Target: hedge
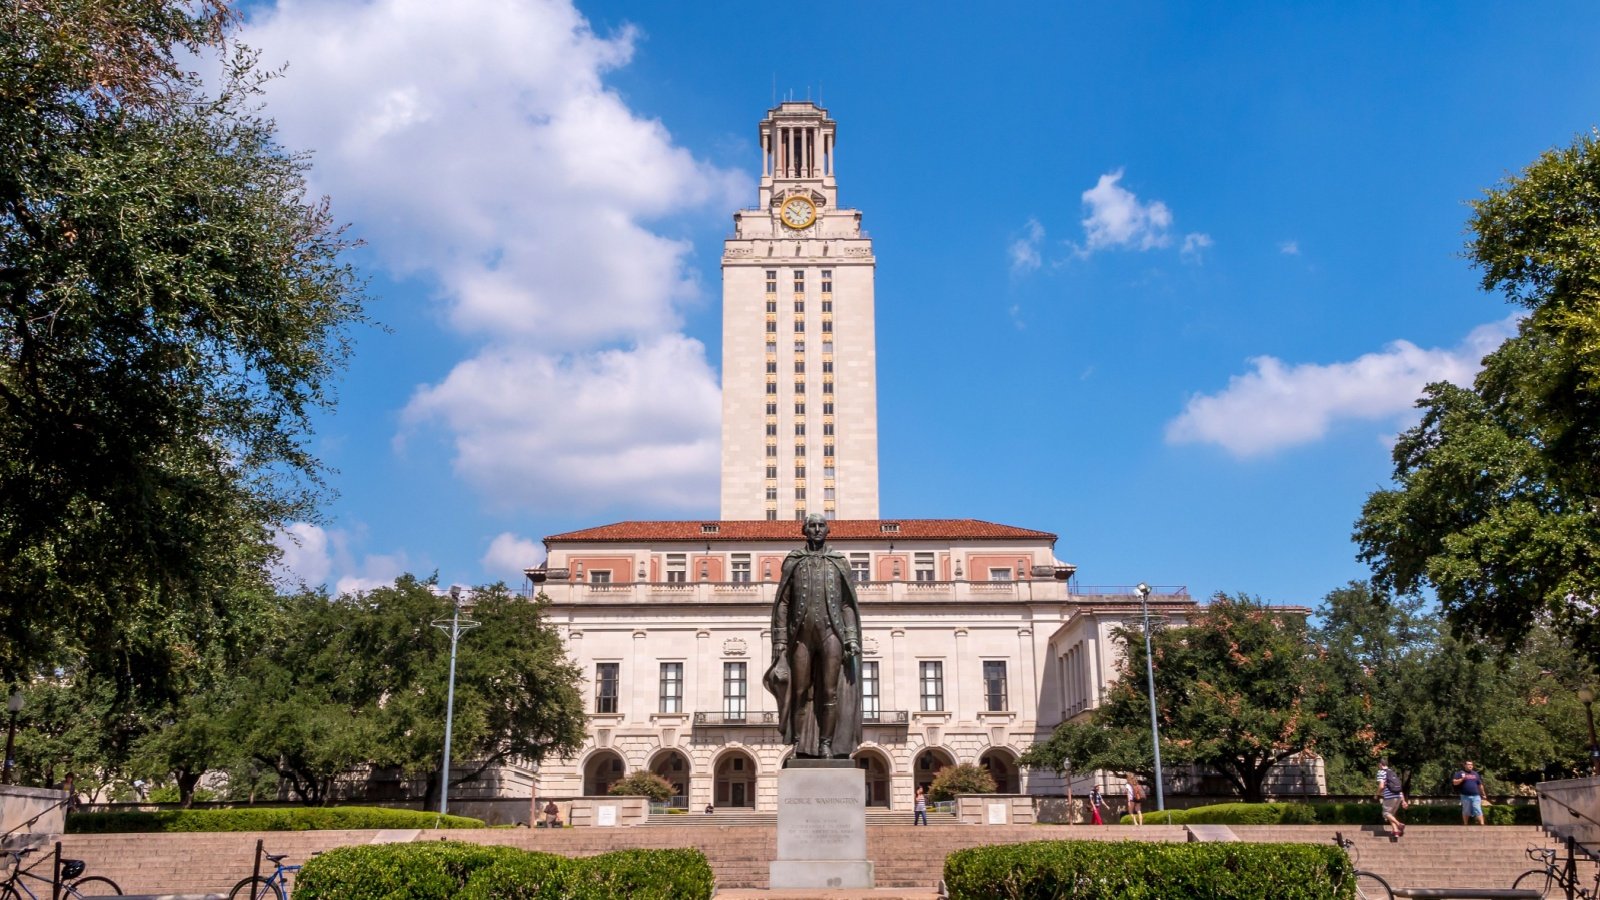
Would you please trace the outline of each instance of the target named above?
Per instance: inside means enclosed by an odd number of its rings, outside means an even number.
[[[1070,896],[1076,900],[1347,900],[1356,896],[1349,859],[1340,848],[1293,844],[1200,843],[1174,844],[1127,841],[1043,841],[1022,844],[985,846],[956,851],[945,858],[944,877],[951,900],[1044,900]]]
[[[250,807],[226,809],[90,812],[68,814],[66,821],[67,833],[108,833],[362,830],[434,828],[483,828],[483,820],[457,816],[438,817],[436,813],[371,807]]]
[[[710,900],[714,887],[713,873],[704,855],[696,850],[624,850],[583,858],[453,842],[423,842],[406,844],[370,845],[339,848],[308,860],[295,885],[296,900],[625,900]]]
[[[1286,824],[1375,825],[1382,823],[1380,808],[1376,801],[1363,802],[1273,803],[1227,803],[1161,812],[1145,812],[1145,824],[1213,824],[1246,825]],[[1453,804],[1417,804],[1401,811],[1400,818],[1408,824],[1460,824],[1460,806]],[[1539,809],[1534,805],[1496,804],[1484,807],[1485,823],[1492,825],[1540,825]],[[1125,815],[1120,818],[1121,824],[1132,824],[1132,817]]]

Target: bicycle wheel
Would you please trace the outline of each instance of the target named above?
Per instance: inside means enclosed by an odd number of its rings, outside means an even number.
[[[120,896],[124,893],[117,884],[108,878],[100,876],[89,876],[66,885],[66,892],[69,897],[97,897]]]
[[[229,895],[229,900],[284,900],[284,896],[281,888],[266,877],[257,876],[243,879],[233,888]]]
[[[21,895],[11,883],[0,885],[0,900],[21,900]]]
[[[1356,895],[1363,900],[1393,900],[1393,894],[1391,888],[1385,880],[1374,873],[1363,871],[1355,871]]]
[[[1533,890],[1538,891],[1541,898],[1555,897],[1560,895],[1559,885],[1552,871],[1548,869],[1535,869],[1524,872],[1512,884],[1513,889]]]

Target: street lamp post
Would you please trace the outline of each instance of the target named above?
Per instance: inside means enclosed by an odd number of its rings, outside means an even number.
[[[440,791],[439,815],[448,815],[448,786],[451,764],[451,749],[453,725],[453,700],[458,640],[463,632],[479,626],[479,622],[461,618],[461,592],[459,587],[452,586],[450,593],[453,609],[452,618],[434,620],[431,625],[445,631],[450,635],[451,646],[447,695],[447,709]]]
[[[1148,606],[1148,597],[1151,591],[1150,585],[1140,582],[1135,589],[1140,595],[1143,620],[1144,641],[1146,654],[1147,681],[1152,737],[1152,743],[1154,762],[1154,783],[1157,811],[1164,811],[1164,795],[1162,765],[1159,742],[1160,738],[1157,714],[1150,632],[1150,620]]]
[[[4,753],[3,771],[0,771],[0,783],[9,785],[13,783],[14,759],[14,740],[18,716],[24,705],[24,699],[21,690],[17,688],[8,700],[9,721]]]
[[[1591,687],[1586,686],[1578,690],[1578,697],[1585,707],[1589,738],[1589,769],[1591,778],[1600,775],[1600,742],[1597,742],[1594,717],[1592,708],[1596,697],[1595,690]]]

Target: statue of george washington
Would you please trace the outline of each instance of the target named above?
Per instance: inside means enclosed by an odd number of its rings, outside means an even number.
[[[824,544],[831,528],[823,515],[808,515],[802,525],[807,547],[791,551],[783,564],[772,615],[773,660],[762,682],[776,698],[783,741],[794,745],[797,758],[848,758],[858,746],[862,736],[861,634],[859,609],[846,557]]]

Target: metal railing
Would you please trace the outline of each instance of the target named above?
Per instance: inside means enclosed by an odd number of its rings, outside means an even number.
[[[774,711],[751,711],[743,713],[711,712],[694,712],[693,717],[693,726],[778,726],[778,714]]]

